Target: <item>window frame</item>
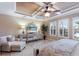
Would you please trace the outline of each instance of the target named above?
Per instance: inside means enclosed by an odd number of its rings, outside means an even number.
[[[72,38],[75,39],[76,39],[74,35],[75,30],[74,32],[74,25],[73,27],[74,23],[73,23],[75,19],[76,22],[78,18],[79,20],[79,17],[75,17],[73,18],[72,19]]]
[[[69,20],[67,19],[61,19],[59,20],[58,21],[58,37],[70,38],[69,37]],[[64,33],[64,27],[62,25],[63,28],[62,35],[60,35],[60,29],[61,25],[60,27],[60,21],[64,21],[65,20],[67,20],[68,24],[67,22],[67,26],[68,30],[67,28],[68,34],[68,36],[65,36]],[[63,23],[64,22],[62,22],[62,23]]]
[[[57,36],[57,21],[50,22],[50,35],[52,35],[52,36]],[[51,34],[52,28],[51,28],[53,24],[53,30],[55,29],[55,34],[54,34],[54,31]],[[55,24],[55,25],[54,25]],[[54,27],[55,26],[55,27]]]

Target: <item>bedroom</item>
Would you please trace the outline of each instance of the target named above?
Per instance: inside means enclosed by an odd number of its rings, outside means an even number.
[[[39,50],[42,48],[44,48],[44,49],[48,46],[49,47],[54,44],[54,46],[56,46],[60,47],[62,44],[62,47],[69,49],[70,50],[68,50],[64,53],[65,52],[60,53],[62,51],[58,51],[59,49],[57,48],[58,50],[56,50],[61,54],[56,54],[56,56],[63,55],[70,55],[70,53],[74,52],[72,51],[75,46],[78,45],[79,35],[79,2],[55,2],[57,3],[53,2],[0,2],[0,52],[1,50],[0,55],[7,56],[5,55],[10,56],[33,56],[38,54],[39,55],[45,55],[45,56],[47,55],[49,56],[53,55],[53,53],[54,52],[54,55],[56,51],[51,51],[53,52],[51,53],[50,54],[50,50],[48,49],[42,51],[46,53],[41,54]],[[77,49],[74,53],[73,55],[79,55],[78,50],[78,46]],[[53,42],[57,42],[58,43],[59,41],[59,43],[57,46],[56,43],[51,43]],[[48,54],[46,54],[47,52],[45,51],[49,51],[49,53]],[[69,44],[69,46],[67,45],[65,44]],[[13,40],[16,39],[15,41]],[[63,40],[66,39],[68,40]],[[69,40],[72,39],[74,40]],[[71,42],[73,43],[68,43]],[[16,52],[19,51],[21,52]],[[39,54],[38,53],[39,51]]]

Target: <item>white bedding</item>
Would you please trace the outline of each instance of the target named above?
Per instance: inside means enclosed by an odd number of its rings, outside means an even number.
[[[56,41],[49,44],[47,45],[49,46],[45,47],[43,51],[38,54],[43,55],[45,55],[43,54],[48,55],[50,54],[50,52],[51,50],[51,54],[55,55],[61,55],[66,56],[75,55],[71,53],[73,53],[74,52],[75,54],[74,50],[76,50],[77,45],[78,47],[79,45],[79,41],[68,39],[63,39]],[[47,53],[49,53],[49,54],[45,54]],[[46,50],[45,51],[45,49],[46,49]],[[76,52],[77,52],[78,51],[76,51]]]

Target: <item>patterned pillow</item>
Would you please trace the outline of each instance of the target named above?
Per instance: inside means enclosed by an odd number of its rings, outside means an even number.
[[[11,38],[10,37],[6,37],[7,41],[12,42]]]
[[[13,36],[8,36],[6,37],[7,41],[11,41],[9,42],[15,41],[15,37]]]

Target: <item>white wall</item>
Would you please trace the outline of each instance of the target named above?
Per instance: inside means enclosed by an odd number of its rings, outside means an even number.
[[[0,2],[0,10],[9,11],[15,11],[16,9],[16,3],[14,2]]]

